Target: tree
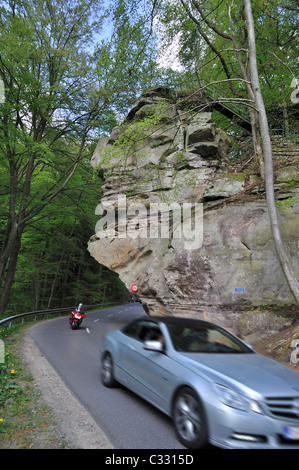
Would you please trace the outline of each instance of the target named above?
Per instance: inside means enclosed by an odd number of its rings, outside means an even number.
[[[273,169],[271,141],[268,124],[267,115],[261,90],[257,62],[255,34],[255,28],[251,4],[251,0],[244,0],[246,18],[247,23],[249,51],[250,71],[251,81],[255,99],[256,106],[259,113],[259,120],[262,138],[263,152],[265,163],[266,185],[266,191],[269,217],[271,225],[273,239],[281,266],[286,278],[291,291],[298,305],[299,305],[299,285],[297,281],[291,264],[285,251],[281,236],[276,208],[274,192],[274,184]]]
[[[1,232],[0,283],[2,290],[0,302],[0,313],[6,309],[14,279],[23,236],[30,224],[37,224],[44,211],[67,187],[82,159],[87,158],[87,150],[92,129],[99,126],[101,111],[106,105],[106,98],[99,91],[94,75],[95,63],[90,43],[95,31],[100,28],[101,18],[97,20],[100,9],[100,2],[93,0],[14,0],[5,0],[0,9],[0,75],[5,87],[5,102],[0,105],[0,133],[2,205],[1,216],[4,228]]]
[[[32,311],[58,307],[71,306],[81,301],[86,304],[94,304],[126,298],[126,293],[121,282],[116,275],[97,263],[89,254],[87,250],[87,240],[94,230],[98,218],[93,212],[99,197],[99,183],[98,178],[94,178],[93,171],[88,161],[80,163],[72,179],[71,184],[52,201],[51,205],[44,209],[43,214],[36,223],[30,223],[23,234],[14,281],[9,300],[9,311],[16,312]]]
[[[171,40],[178,37],[179,55],[182,65],[194,72],[188,74],[191,79],[197,78],[200,89],[209,92],[209,97],[217,104],[221,103],[230,107],[240,115],[247,109],[251,125],[252,139],[255,157],[260,164],[261,177],[264,177],[264,164],[260,140],[258,114],[254,104],[254,95],[251,84],[248,66],[247,32],[243,1],[239,0],[228,3],[221,0],[202,1],[198,0],[187,0],[172,1],[164,2],[164,10],[159,20],[167,24],[166,35]],[[296,45],[298,38],[296,32],[298,16],[294,9],[291,14],[286,15],[284,7],[280,6],[277,0],[266,2],[255,0],[254,5],[254,19],[258,27],[256,31],[258,51],[258,64],[262,74],[261,86],[266,103],[274,109],[281,108],[281,102],[286,103],[288,87],[291,82],[294,73],[296,61]],[[277,111],[272,113],[273,127],[277,126]],[[286,117],[285,122],[288,130],[287,106],[283,105],[283,112]]]
[[[87,289],[89,275],[82,263],[90,267],[90,277],[95,276],[94,295],[96,299],[99,282],[103,284],[103,295],[114,295],[107,284],[110,276],[102,267],[96,269],[86,259],[84,233],[78,228],[83,221],[86,231],[93,217],[85,219],[86,211],[83,202],[86,193],[89,197],[92,208],[92,175],[82,168],[90,159],[97,138],[110,132],[144,87],[159,83],[161,74],[155,72],[155,45],[150,36],[151,26],[143,28],[134,9],[128,14],[124,9],[125,1],[110,2],[113,8],[107,13],[99,0],[4,0],[0,9],[0,78],[5,86],[5,101],[0,100],[0,179],[1,183],[0,230],[0,313],[4,311],[11,296],[14,283],[12,303],[18,294],[24,298],[24,293],[34,292],[35,306],[56,303],[59,286],[73,285],[77,292]],[[105,18],[113,24],[113,32],[106,40],[100,40]],[[123,289],[121,282],[113,282],[117,292]],[[84,172],[89,175],[85,185],[80,179]],[[63,289],[62,300],[68,297],[70,291]],[[102,283],[98,278],[99,269],[105,278]],[[78,200],[77,208],[68,203]],[[141,3],[137,0],[133,4],[137,7]]]
[[[199,37],[196,42],[197,46],[193,54],[189,47],[189,55],[180,55],[184,59],[195,61],[200,87],[204,88],[205,69],[209,71],[209,81],[216,82],[222,87],[226,87],[230,101],[234,100],[240,105],[242,100],[247,104],[251,120],[252,135],[255,151],[255,156],[259,158],[262,176],[265,175],[267,203],[273,238],[282,269],[295,300],[299,305],[299,286],[294,274],[291,263],[286,254],[280,232],[274,194],[272,151],[267,113],[263,96],[267,97],[268,109],[280,107],[280,100],[285,92],[285,80],[289,86],[294,73],[296,50],[295,46],[298,42],[297,26],[298,10],[293,0],[285,2],[283,6],[275,0],[265,2],[254,0],[254,13],[250,0],[236,1],[228,5],[222,1],[179,0],[184,10],[179,9],[178,2],[170,2],[166,12],[166,17],[169,21],[169,15],[180,33],[183,28],[177,20],[178,16],[184,24],[188,23],[180,42],[185,45],[191,36]],[[206,47],[202,47],[199,59],[197,55],[199,50],[198,42],[205,43]],[[171,8],[175,5],[177,17],[173,18]],[[258,74],[261,69],[261,80]],[[222,89],[222,96],[226,96]]]
[[[165,83],[169,77],[157,65],[157,40],[154,33],[153,24],[158,2],[149,0],[132,0],[128,2],[124,0],[111,0],[109,11],[109,26],[112,32],[107,39],[103,40],[97,49],[99,56],[98,63],[106,83],[106,91],[113,98],[114,108],[121,121],[135,101],[145,89]]]

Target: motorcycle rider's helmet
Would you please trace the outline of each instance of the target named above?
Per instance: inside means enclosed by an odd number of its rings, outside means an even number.
[[[81,311],[79,312],[83,311],[83,304],[81,303],[79,303],[78,307],[78,311]]]

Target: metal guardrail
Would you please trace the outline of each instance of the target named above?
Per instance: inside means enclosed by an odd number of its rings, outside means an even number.
[[[0,320],[0,327],[8,323],[10,329],[13,322],[20,320],[24,323],[24,319],[31,317],[36,317],[40,315],[47,317],[52,314],[61,314],[65,312],[70,313],[75,307],[66,307],[64,308],[60,308],[48,310],[44,310],[29,312],[24,313],[8,317]],[[88,305],[84,308],[86,312],[98,307],[113,305],[117,305],[126,301],[121,300],[119,302],[101,303],[103,304]]]

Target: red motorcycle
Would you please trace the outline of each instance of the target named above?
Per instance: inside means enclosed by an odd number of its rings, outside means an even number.
[[[73,312],[72,310],[70,317],[69,316],[69,321],[70,325],[73,330],[79,328],[83,320],[86,316],[86,315],[76,310],[74,310]]]

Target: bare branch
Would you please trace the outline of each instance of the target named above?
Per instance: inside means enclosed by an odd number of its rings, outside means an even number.
[[[207,25],[210,29],[211,29],[218,35],[226,39],[232,40],[232,36],[222,31],[213,23],[208,20],[207,16],[206,16],[196,0],[192,0],[192,4],[193,4],[200,14],[203,20]]]

